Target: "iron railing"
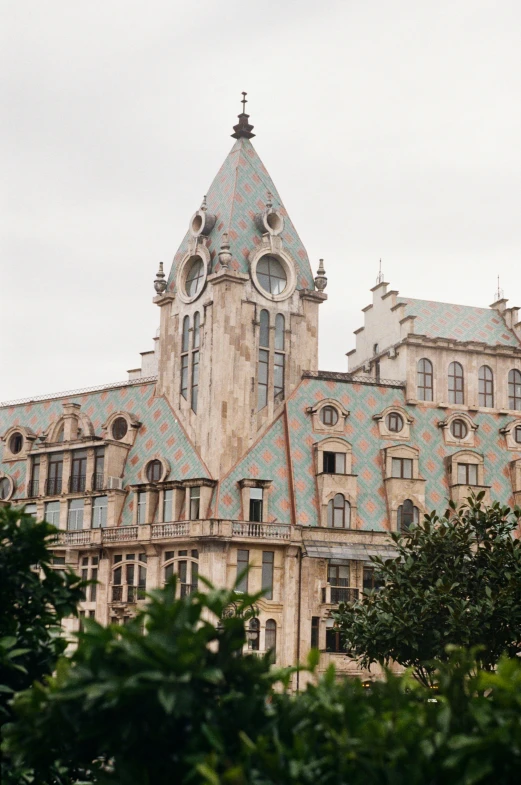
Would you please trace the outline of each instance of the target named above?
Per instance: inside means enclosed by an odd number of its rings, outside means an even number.
[[[114,389],[127,387],[157,381],[157,375],[146,377],[140,377],[136,379],[117,382],[100,385],[68,391],[32,396],[32,397],[2,402],[0,402],[0,408],[13,406],[73,396],[91,392],[102,391],[106,389]]]
[[[33,498],[38,496],[39,494],[39,479],[34,479],[29,482],[28,487],[28,498]]]
[[[190,583],[180,583],[180,593],[181,599],[197,591],[198,587],[197,583],[188,584]]]
[[[335,605],[342,603],[352,603],[358,600],[359,595],[359,591],[357,588],[333,586],[322,587],[322,603],[334,604]]]
[[[91,486],[93,491],[105,490],[105,484],[104,473],[94,473],[92,476],[92,482]]]
[[[61,493],[62,489],[62,477],[53,477],[47,479],[45,485],[45,489],[46,495],[56,495]]]
[[[76,492],[84,492],[86,487],[86,475],[82,474],[74,474],[70,476],[69,483],[69,492],[73,493]]]

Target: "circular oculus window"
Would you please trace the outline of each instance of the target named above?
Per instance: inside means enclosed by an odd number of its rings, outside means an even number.
[[[452,436],[457,439],[463,439],[467,436],[468,430],[467,424],[461,419],[456,419],[452,421],[450,428]]]
[[[279,295],[283,293],[287,285],[287,274],[281,262],[275,256],[267,255],[261,258],[257,264],[256,271],[257,278],[261,287],[267,292],[272,295]]]
[[[156,459],[149,462],[146,469],[146,475],[149,482],[158,482],[163,474],[163,467],[161,461]]]
[[[20,453],[23,447],[23,437],[20,432],[16,432],[11,435],[9,442],[9,449],[12,454],[16,454]]]
[[[112,436],[114,440],[122,440],[126,435],[128,431],[128,425],[127,420],[123,417],[117,417],[112,425]]]
[[[190,298],[194,298],[201,292],[205,278],[205,266],[203,261],[199,256],[195,256],[187,265],[187,273],[185,281],[185,294]]]
[[[332,406],[326,406],[322,408],[320,414],[320,418],[323,424],[327,426],[334,426],[338,421],[338,413],[336,409]]]
[[[387,427],[390,432],[397,433],[401,432],[404,426],[404,422],[402,416],[396,412],[392,412],[387,415],[386,422],[387,420]]]

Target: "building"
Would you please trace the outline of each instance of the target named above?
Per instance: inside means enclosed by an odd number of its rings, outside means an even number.
[[[236,140],[201,205],[193,214],[167,279],[161,267],[154,283],[161,324],[154,350],[143,354],[142,367],[129,372],[129,381],[96,389],[5,404],[0,409],[0,428],[3,450],[0,466],[0,497],[54,523],[60,529],[54,564],[68,564],[100,584],[89,588],[81,613],[105,623],[131,618],[147,590],[162,585],[174,571],[179,577],[179,592],[190,592],[202,574],[218,585],[232,585],[247,565],[251,570],[239,588],[265,591],[248,645],[255,650],[275,649],[277,664],[288,665],[303,659],[312,645],[321,648],[321,670],[333,659],[339,670],[354,674],[358,666],[339,653],[339,640],[328,613],[341,601],[350,601],[375,583],[369,557],[393,553],[389,532],[410,527],[422,513],[484,489],[486,499],[521,505],[521,325],[517,311],[502,298],[486,309],[404,298],[382,281],[375,286],[349,358],[349,373],[318,371],[318,321],[327,281],[322,263],[314,277],[306,251],[274,185],[252,144],[252,126],[243,108],[233,135]]]

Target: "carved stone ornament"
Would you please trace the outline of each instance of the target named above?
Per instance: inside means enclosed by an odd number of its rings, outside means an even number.
[[[167,282],[166,282],[163,268],[163,264],[164,263],[160,262],[158,271],[156,275],[156,279],[154,281],[154,286],[155,290],[158,295],[163,294],[167,287]]]
[[[325,275],[324,260],[320,258],[319,263],[319,267],[317,271],[317,275],[314,280],[316,289],[321,292],[324,291],[327,286],[328,279]]]

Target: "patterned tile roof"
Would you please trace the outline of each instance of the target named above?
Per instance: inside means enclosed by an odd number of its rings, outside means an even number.
[[[273,182],[252,144],[248,139],[241,138],[236,141],[207,192],[207,211],[217,217],[216,224],[209,237],[208,247],[211,253],[214,273],[219,267],[216,257],[220,247],[223,232],[228,231],[232,257],[231,268],[242,273],[249,273],[248,254],[261,242],[261,236],[254,222],[254,217],[266,209],[267,193],[271,191],[273,207],[279,210],[284,217],[284,229],[281,236],[284,244],[297,264],[297,288],[314,289],[314,280],[306,251],[290,219]],[[188,250],[190,235],[188,231],[174,257],[168,281],[168,290],[174,291],[177,267]]]
[[[494,309],[467,306],[415,299],[403,298],[398,298],[397,302],[406,303],[405,316],[417,316],[414,325],[414,333],[432,338],[440,337],[461,341],[473,341],[485,343],[489,345],[502,345],[519,347],[520,343],[516,336],[506,325],[500,314]]]
[[[72,402],[80,404],[82,412],[90,418],[96,436],[101,436],[101,426],[112,413],[119,411],[131,413],[142,423],[126,461],[124,484],[129,485],[139,482],[139,473],[149,458],[157,454],[168,460],[171,468],[169,479],[183,480],[210,476],[207,470],[164,397],[155,397],[155,383],[133,385],[65,398],[4,407],[0,408],[0,435],[13,425],[27,426],[37,434],[42,433],[63,414],[63,403]],[[14,478],[16,486],[15,498],[22,498],[25,492],[26,472],[26,460],[17,462],[0,463],[0,469]],[[128,495],[123,512],[122,524],[132,523],[132,498]]]

